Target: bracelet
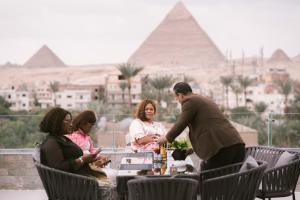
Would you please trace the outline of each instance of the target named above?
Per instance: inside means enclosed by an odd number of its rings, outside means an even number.
[[[84,161],[82,157],[79,157],[79,159],[82,165],[83,163],[84,165]]]

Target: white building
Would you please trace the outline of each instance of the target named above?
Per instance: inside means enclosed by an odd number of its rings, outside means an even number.
[[[105,87],[107,102],[113,105],[121,104],[125,104],[128,103],[129,96],[128,95],[128,90],[127,85],[126,87],[125,85],[123,90],[121,84],[127,84],[127,80],[124,80],[120,75],[116,74],[111,74],[106,77]],[[138,76],[133,77],[131,81],[131,94],[132,104],[134,105],[138,104],[141,100],[140,96],[142,91],[142,89],[141,76],[137,75]]]
[[[279,113],[283,113],[284,105],[284,96],[281,94],[275,89],[271,92],[270,92],[265,88],[269,85],[263,84],[262,83],[254,86],[249,86],[247,89],[247,97],[246,95],[247,101],[247,107],[251,109],[254,105],[256,103],[262,102],[266,104],[268,106],[266,110],[266,111]],[[236,99],[236,95],[229,88],[229,93],[228,97],[229,101],[229,108],[233,108],[239,106],[243,106],[245,105],[244,94],[242,93],[238,95],[238,99]],[[294,99],[294,95],[290,94],[288,97],[288,101],[292,101]]]
[[[87,108],[89,103],[92,101],[91,96],[91,91],[87,90],[63,90],[65,91],[60,91],[55,94],[56,96],[56,105],[63,108],[68,109],[85,109]]]
[[[103,86],[99,85],[84,85],[64,84],[60,84],[57,92],[53,93],[50,88],[48,84],[42,84],[37,87],[36,92],[38,101],[41,105],[41,108],[46,108],[50,107],[57,106],[67,109],[86,109],[91,101],[101,99],[104,94],[104,90]]]
[[[54,105],[54,96],[50,89],[48,84],[40,84],[36,89],[36,98],[37,98],[39,103],[41,107],[41,108],[45,109],[49,107],[53,107]]]
[[[283,113],[284,111],[284,96],[281,94],[276,90],[275,90],[271,93],[267,93],[266,90],[266,85],[264,84],[259,84],[261,85],[253,86],[249,87],[247,90],[247,99],[253,100],[251,101],[254,103],[263,102],[268,106],[266,111],[274,112],[279,113]],[[292,101],[294,99],[294,95],[292,94],[291,93],[288,97],[288,101]]]
[[[15,86],[11,86],[7,88],[0,89],[0,96],[3,96],[6,100],[12,104],[11,109],[15,111],[21,110],[25,110],[29,111],[35,106],[39,106],[44,109],[55,106],[58,106],[67,109],[86,109],[91,101],[101,99],[104,94],[104,90],[103,86],[97,85],[60,85],[59,91],[53,93],[47,83],[36,85],[35,89],[29,90],[23,87],[16,88]],[[34,103],[38,104],[40,105],[34,105]]]
[[[32,91],[27,90],[29,89],[21,88],[16,88],[15,86],[11,86],[8,88],[0,89],[0,96],[4,97],[5,100],[12,104],[10,108],[10,109],[15,111],[20,110],[27,110],[27,111],[31,110],[34,105],[34,97]]]

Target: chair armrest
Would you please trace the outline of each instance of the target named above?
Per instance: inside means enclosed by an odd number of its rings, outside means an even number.
[[[212,178],[226,175],[234,173],[238,171],[240,171],[239,170],[243,163],[235,163],[237,164],[233,164],[218,168],[209,170],[205,170],[200,172],[200,181],[201,181]]]
[[[263,173],[267,166],[267,162],[259,162],[259,166],[242,172],[237,171],[230,174],[222,175],[224,176],[215,177],[204,180],[200,183],[200,189],[201,199],[237,199],[250,200],[254,199],[255,195],[255,191],[256,191],[263,175]],[[236,164],[233,166],[229,167],[229,169],[239,169],[241,164]]]

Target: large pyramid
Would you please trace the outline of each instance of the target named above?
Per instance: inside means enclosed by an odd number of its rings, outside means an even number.
[[[24,65],[26,67],[43,67],[41,68],[48,67],[61,67],[66,66],[60,58],[50,49],[45,45],[43,45]]]
[[[291,60],[287,55],[282,49],[277,49],[272,55],[268,61],[268,63],[272,63],[270,64],[276,63],[280,63],[291,62]]]
[[[197,23],[195,19],[185,7],[182,2],[178,2],[165,18],[129,59],[128,62],[144,66],[149,66],[153,65],[162,66],[209,66],[224,62],[225,59],[223,55],[205,32]]]
[[[293,58],[292,60],[295,62],[299,62],[300,64],[300,54],[294,57]]]

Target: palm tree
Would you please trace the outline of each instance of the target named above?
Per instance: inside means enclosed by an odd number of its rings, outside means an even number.
[[[236,99],[236,107],[240,106],[239,105],[239,98],[238,100],[239,94],[243,93],[242,92],[242,89],[241,88],[238,84],[234,83],[233,82],[230,86],[230,87],[232,91],[235,95]]]
[[[288,111],[288,96],[292,93],[293,85],[293,81],[289,79],[285,81],[281,80],[275,81],[276,84],[278,88],[278,92],[284,96],[284,112],[287,113]]]
[[[156,99],[157,96],[156,93],[155,89],[149,84],[151,83],[144,85],[143,84],[141,95],[141,99]]]
[[[261,113],[265,112],[266,108],[267,110],[268,105],[266,103],[262,102],[259,102],[254,104],[254,109],[256,113]]]
[[[220,80],[225,89],[226,103],[226,109],[230,108],[229,107],[229,105],[228,98],[229,98],[228,95],[228,91],[229,87],[231,84],[233,80],[233,76],[229,76],[231,75],[227,76],[222,76],[221,75]]]
[[[244,98],[245,104],[246,107],[247,99],[247,88],[252,84],[252,80],[246,76],[245,77],[241,76],[239,76],[237,80],[241,87],[244,94]]]
[[[56,94],[59,90],[59,85],[60,85],[58,81],[53,81],[55,82],[50,82],[49,85],[50,89],[53,94],[54,98],[54,107],[56,107]]]
[[[122,81],[122,82],[119,83],[119,86],[122,91],[122,98],[124,104],[125,97],[124,96],[126,95],[124,95],[126,87],[127,87],[127,83]]]
[[[152,79],[150,79],[150,84],[156,91],[157,89],[157,98],[158,106],[160,106],[161,101],[162,97],[162,93],[166,88],[170,88],[172,86],[174,79],[170,76],[159,76]]]
[[[5,99],[4,97],[0,96],[0,107],[2,107],[6,109],[9,109],[10,108],[12,104]]]
[[[133,77],[135,77],[139,72],[143,70],[143,68],[141,67],[137,67],[130,63],[124,63],[117,66],[117,67],[124,79],[127,80],[127,84],[129,100],[128,102],[129,106],[130,107],[132,103],[131,90],[132,83],[131,82]]]

